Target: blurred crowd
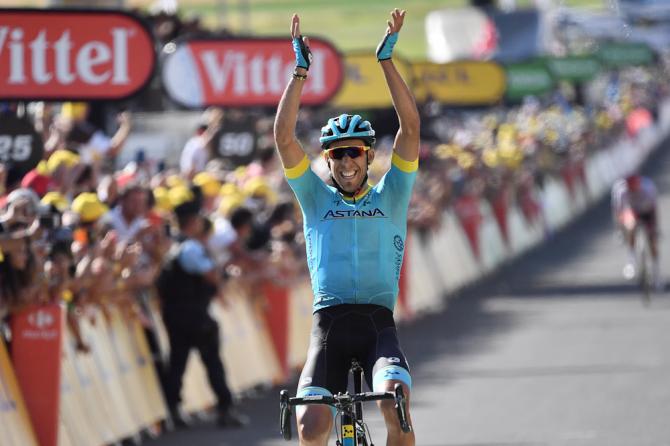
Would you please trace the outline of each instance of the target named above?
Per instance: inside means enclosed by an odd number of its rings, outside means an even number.
[[[286,285],[305,271],[301,213],[283,179],[283,173],[272,144],[272,116],[261,117],[256,124],[259,147],[252,162],[237,167],[215,157],[211,146],[225,121],[222,109],[207,109],[190,139],[186,143],[178,161],[149,160],[140,149],[126,166],[116,166],[116,159],[132,129],[133,117],[127,112],[120,113],[111,136],[90,123],[87,104],[63,103],[4,107],[4,116],[22,114],[29,118],[44,141],[44,158],[27,173],[17,176],[8,162],[0,166],[0,314],[4,319],[11,311],[33,302],[66,301],[75,316],[86,304],[103,304],[108,300],[128,300],[128,309],[137,305],[137,295],[151,293],[164,258],[179,232],[178,219],[186,203],[191,210],[194,202],[200,215],[212,222],[205,241],[223,281],[234,280],[255,296],[265,280]],[[589,101],[578,106],[571,91],[561,90],[548,99],[527,98],[521,105],[481,110],[453,111],[431,102],[422,105],[423,135],[420,172],[410,210],[410,224],[425,231],[439,227],[444,209],[457,206],[462,197],[485,198],[495,206],[501,200],[505,205],[518,204],[529,221],[542,218],[538,192],[547,176],[566,177],[566,171],[577,182],[586,156],[621,137],[630,138],[655,120],[659,98],[667,94],[668,83],[661,69],[653,67],[625,70],[592,83]],[[318,130],[333,110],[309,109],[302,112],[298,133],[306,148],[312,151],[315,171],[326,176],[325,166],[318,154]],[[378,157],[369,177],[376,182],[389,165],[393,137],[389,135],[378,138]]]

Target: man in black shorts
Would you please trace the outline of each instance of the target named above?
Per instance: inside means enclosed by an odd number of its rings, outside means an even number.
[[[294,134],[302,89],[307,79],[311,58],[307,39],[300,35],[298,15],[293,16],[291,32],[296,59],[296,68],[279,104],[274,127],[275,140],[289,183],[300,203],[303,214],[308,266],[310,270],[314,295],[314,320],[308,358],[299,381],[298,396],[335,394],[346,391],[348,371],[353,357],[363,366],[366,383],[375,391],[392,391],[399,382],[408,396],[411,385],[409,368],[398,342],[393,317],[406,238],[407,211],[418,166],[420,120],[414,99],[392,61],[392,50],[403,23],[405,12],[395,9],[376,53],[394,104],[400,125],[394,144],[391,168],[375,186],[368,185],[368,169],[374,158],[375,133],[370,123],[359,115],[341,114],[330,119],[321,130],[321,150],[332,177],[327,184],[310,169],[310,162]],[[297,409],[300,445],[326,445],[334,421],[329,407],[310,405]],[[415,444],[414,432],[402,433],[393,401],[380,402],[388,433],[387,445],[411,446]]]

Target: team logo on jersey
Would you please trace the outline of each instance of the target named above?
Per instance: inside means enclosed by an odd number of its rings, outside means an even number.
[[[337,219],[343,219],[360,217],[363,218],[386,218],[385,214],[378,208],[371,210],[328,210],[324,216],[323,216],[322,220]]]
[[[402,251],[404,248],[404,243],[402,239],[399,235],[395,235],[394,238],[393,242],[395,247],[398,251]]]

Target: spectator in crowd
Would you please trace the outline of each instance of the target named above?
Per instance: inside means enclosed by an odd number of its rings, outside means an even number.
[[[141,231],[148,226],[148,222],[145,216],[148,210],[149,191],[138,184],[129,184],[121,194],[119,204],[110,211],[107,222],[111,228],[116,232],[119,242],[127,242],[135,239]]]
[[[221,126],[221,122],[223,118],[223,114],[220,109],[209,109],[205,115],[205,121],[201,122],[197,127],[195,133],[186,143],[180,157],[180,172],[185,178],[190,180],[199,172],[203,171],[210,157],[210,145],[213,139],[217,134]]]
[[[89,106],[85,103],[74,103],[70,102],[63,105],[59,116],[56,121],[56,144],[61,143],[72,149],[76,149],[86,163],[101,162],[105,159],[115,160],[123,147],[132,129],[132,115],[125,110],[117,115],[118,129],[110,139],[101,129],[97,128],[87,121]]]
[[[220,292],[223,277],[206,249],[212,227],[211,222],[200,214],[199,206],[193,200],[180,205],[175,209],[179,228],[179,242],[174,245],[156,283],[161,300],[163,317],[170,341],[170,354],[169,369],[166,386],[166,398],[172,417],[179,426],[184,424],[179,408],[182,379],[190,350],[195,347],[199,352],[206,369],[210,385],[217,398],[218,422],[221,427],[240,427],[247,423],[246,417],[238,413],[233,407],[232,395],[227,385],[223,366],[220,355],[219,327],[217,323],[208,313],[210,301]]]

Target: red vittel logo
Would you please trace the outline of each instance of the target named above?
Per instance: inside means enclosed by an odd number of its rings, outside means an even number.
[[[137,18],[120,12],[101,12],[34,10],[0,10],[0,98],[7,99],[117,99],[127,97],[137,92],[150,80],[155,64],[155,54],[151,35]]]
[[[192,40],[181,43],[167,53],[162,74],[163,82],[168,93],[175,101],[185,106],[197,108],[210,105],[239,106],[277,105],[295,67],[295,59],[290,39],[236,39],[232,40]],[[343,78],[343,65],[341,56],[331,44],[321,39],[309,39],[313,59],[304,88],[301,103],[315,105],[327,102],[339,89]]]

